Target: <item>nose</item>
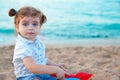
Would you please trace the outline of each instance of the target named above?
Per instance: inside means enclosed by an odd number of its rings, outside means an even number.
[[[33,28],[32,24],[31,26],[30,24],[28,27],[29,30],[32,30]]]

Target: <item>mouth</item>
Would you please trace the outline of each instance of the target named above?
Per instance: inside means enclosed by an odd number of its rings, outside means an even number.
[[[26,34],[34,34],[34,32],[29,32]]]

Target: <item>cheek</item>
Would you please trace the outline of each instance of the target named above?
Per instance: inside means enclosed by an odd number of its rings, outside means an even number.
[[[37,29],[36,32],[39,33],[40,29]]]
[[[38,26],[37,31],[40,31],[40,27],[39,28]]]
[[[40,30],[40,28],[38,28],[37,30],[36,28],[36,33],[39,34]]]
[[[26,29],[20,28],[17,30],[21,33],[25,33],[26,31]]]

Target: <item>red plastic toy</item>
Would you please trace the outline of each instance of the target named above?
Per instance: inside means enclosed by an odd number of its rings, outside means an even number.
[[[73,74],[67,75],[69,74],[65,74],[65,78],[77,78],[81,80],[89,80],[90,78],[90,76],[91,78],[93,74],[91,74],[83,72],[78,72],[80,73]],[[56,75],[54,74],[52,74],[50,75],[56,77]]]

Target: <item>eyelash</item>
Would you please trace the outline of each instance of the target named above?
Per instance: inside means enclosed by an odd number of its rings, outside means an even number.
[[[23,23],[24,26],[28,26],[28,23]]]
[[[23,26],[28,26],[30,24],[26,23],[23,23]],[[39,25],[36,23],[31,24],[35,27]]]
[[[33,26],[38,26],[38,24],[36,23],[34,23]]]

